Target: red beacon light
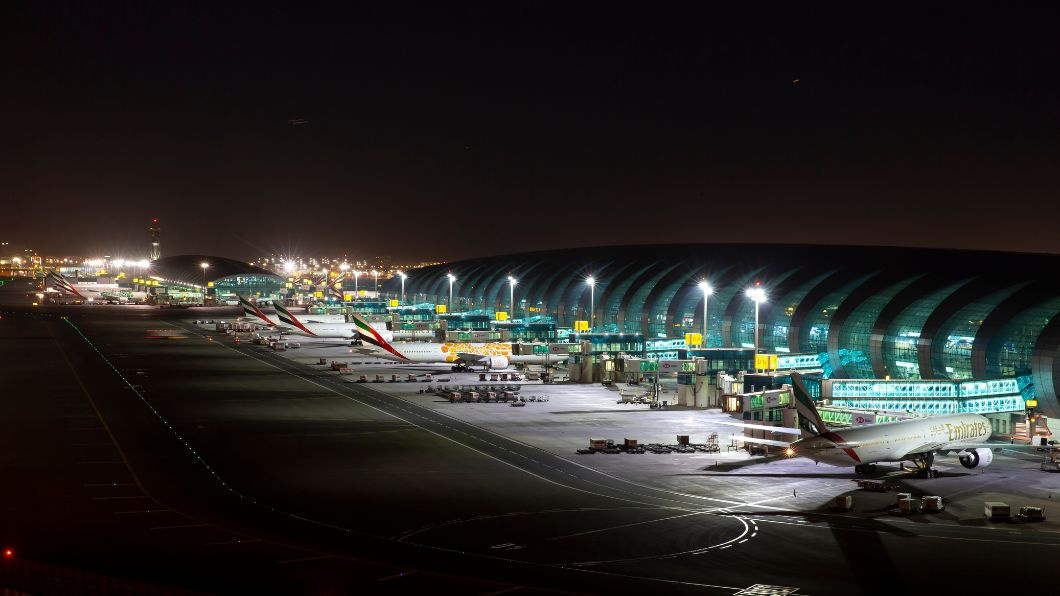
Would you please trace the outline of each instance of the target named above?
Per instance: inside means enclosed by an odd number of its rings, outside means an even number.
[[[9,559],[14,557],[14,550],[11,548],[5,548],[3,552],[3,557]]]

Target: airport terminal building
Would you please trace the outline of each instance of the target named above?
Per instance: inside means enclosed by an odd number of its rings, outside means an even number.
[[[179,255],[157,259],[150,263],[149,269],[128,279],[134,289],[145,291],[152,295],[155,302],[161,305],[193,305],[202,304],[205,298],[206,302],[216,304],[234,303],[236,294],[257,295],[272,295],[286,292],[286,279],[262,268],[229,258],[205,255]]]
[[[589,321],[595,333],[642,334],[645,338],[680,337],[705,331],[705,348],[756,348],[757,352],[814,356],[827,378],[902,381],[943,380],[934,391],[974,392],[977,380],[1015,379],[1014,391],[1038,400],[1041,412],[1060,417],[1057,388],[1060,378],[1060,292],[1060,257],[1052,255],[880,247],[849,247],[802,245],[704,245],[687,244],[603,247],[537,252],[472,259],[414,270],[404,279],[404,302],[434,302],[456,312],[492,314],[501,310],[518,319],[550,318],[559,326],[572,326],[577,321]],[[402,296],[402,278],[396,276],[380,289],[394,297]],[[865,386],[860,397],[869,398],[879,387]],[[746,290],[761,289],[757,303]],[[759,322],[757,343],[755,335],[756,310]]]

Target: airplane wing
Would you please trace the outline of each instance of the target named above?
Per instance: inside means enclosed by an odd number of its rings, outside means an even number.
[[[767,439],[761,439],[737,435],[733,435],[732,438],[740,442],[758,444],[786,448],[791,446],[791,442],[771,440]]]
[[[749,429],[769,431],[779,434],[788,434],[799,435],[801,434],[801,430],[797,428],[763,425],[745,423],[733,421],[714,421],[717,423],[731,426],[735,426]]]
[[[933,453],[945,447],[946,443],[942,442],[931,442],[912,447],[905,452],[900,454],[895,454],[903,457],[927,453]]]

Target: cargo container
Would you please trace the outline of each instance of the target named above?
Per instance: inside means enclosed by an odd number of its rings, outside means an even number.
[[[898,509],[899,513],[906,515],[917,512],[918,511],[917,500],[912,498],[898,499]]]
[[[1009,505],[1003,502],[995,502],[984,502],[984,516],[990,520],[1009,520],[1011,513]]]
[[[943,502],[941,496],[924,496],[922,502],[923,509],[925,513],[940,513],[944,508]]]

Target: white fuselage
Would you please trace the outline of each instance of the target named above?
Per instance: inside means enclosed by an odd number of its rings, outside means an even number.
[[[398,342],[390,345],[409,362],[426,363],[454,363],[462,360],[461,356],[473,355],[475,356],[503,358],[509,362],[534,364],[557,363],[567,360],[567,355],[512,355],[512,343],[504,342],[476,343],[468,342],[447,342],[443,343],[427,342]],[[382,349],[377,349],[380,356],[399,359]]]
[[[844,466],[883,462],[897,462],[909,460],[910,456],[940,450],[960,450],[972,445],[985,443],[992,433],[990,421],[982,416],[974,414],[956,414],[869,425],[828,432],[797,441],[791,445],[795,455],[834,465]]]
[[[299,320],[306,324],[331,324],[340,323],[345,324],[346,322],[344,315],[339,314],[337,315],[300,315]],[[273,325],[286,327],[287,325],[281,322],[276,314],[269,314],[265,313],[267,320]],[[255,318],[255,320],[260,321],[260,318]]]
[[[135,292],[127,288],[123,288],[117,284],[103,284],[95,282],[85,282],[69,285],[84,299],[96,301],[119,300],[123,301],[127,300],[140,301],[144,300],[147,296],[145,292]],[[62,291],[62,287],[56,287],[57,290]]]
[[[343,315],[303,315],[298,318],[302,328],[282,322],[276,315],[265,315],[273,324],[284,333],[306,337],[327,338],[355,339],[359,337],[355,323],[346,323]],[[384,323],[376,323],[371,326],[382,336],[389,341],[393,338],[391,332],[387,330]],[[325,317],[339,319],[336,321],[324,321]]]

